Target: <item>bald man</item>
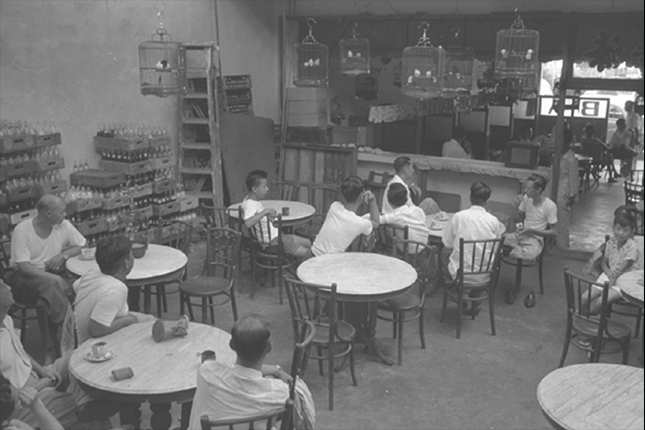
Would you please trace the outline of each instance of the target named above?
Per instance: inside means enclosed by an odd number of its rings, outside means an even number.
[[[87,241],[66,218],[66,203],[55,195],[44,195],[37,204],[38,213],[36,217],[22,221],[15,228],[12,236],[11,253],[11,264],[17,267],[14,276],[6,280],[12,288],[17,301],[21,303],[35,303],[37,312],[39,325],[46,349],[45,364],[52,363],[58,354],[59,343],[57,337],[58,328],[63,321],[70,302],[67,296],[74,295],[71,286],[62,276],[65,272],[65,263],[67,259],[80,253],[80,249]]]

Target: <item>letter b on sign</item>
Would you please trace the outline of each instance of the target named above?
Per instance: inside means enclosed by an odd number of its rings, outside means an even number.
[[[599,117],[599,110],[600,104],[596,101],[590,101],[581,101],[581,105],[579,110],[582,116],[587,117]]]

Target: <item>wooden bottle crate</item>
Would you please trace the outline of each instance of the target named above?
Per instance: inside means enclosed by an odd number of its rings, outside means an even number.
[[[193,210],[198,208],[199,206],[199,201],[198,197],[194,196],[188,196],[181,200],[180,201],[180,212],[183,212]]]
[[[69,202],[67,205],[66,211],[68,215],[75,214],[73,213],[83,212],[96,209],[101,209],[103,206],[103,199],[79,199]]]
[[[154,148],[161,146],[168,146],[171,144],[171,140],[169,136],[158,136],[156,137],[152,137],[148,139],[149,143],[149,147]]]
[[[35,167],[34,162],[30,160],[17,163],[13,163],[0,167],[3,173],[0,176],[6,179],[31,173],[34,171]]]
[[[61,139],[61,133],[53,133],[55,134],[41,135],[35,136],[35,147],[44,147],[61,144],[62,140]]]
[[[118,197],[106,198],[102,199],[102,205],[103,209],[108,210],[112,210],[121,208],[130,205],[131,201],[131,196],[116,196]]]
[[[155,158],[149,160],[151,163],[154,170],[166,169],[170,168],[174,168],[177,164],[176,159],[173,155],[168,157]]]
[[[37,214],[37,210],[35,209],[29,209],[29,210],[18,212],[11,214],[10,215],[10,221],[11,225],[16,225],[22,221],[26,219],[32,218],[36,216]]]
[[[110,188],[122,185],[126,182],[125,173],[117,171],[110,171],[93,169],[83,171],[70,174],[70,179],[71,185],[105,189],[103,188]]]
[[[154,194],[164,193],[168,191],[175,190],[177,184],[175,179],[167,179],[160,181],[154,181],[152,184],[152,190]]]
[[[35,136],[31,135],[18,135],[16,136],[10,136],[4,137],[0,139],[0,153],[4,154],[14,152],[30,149],[35,147]]]
[[[157,205],[157,204],[152,205],[153,209],[153,216],[161,217],[164,216],[175,213],[180,212],[180,201],[173,201],[166,203]]]
[[[20,201],[28,199],[32,199],[38,197],[38,190],[36,186],[31,185],[29,186],[19,187],[10,191],[6,192],[6,197],[7,203],[11,203]]]
[[[108,231],[108,226],[107,221],[103,218],[98,219],[93,220],[80,222],[75,224],[76,229],[82,234],[86,236],[92,235]]]
[[[54,159],[42,160],[43,161],[36,160],[32,162],[35,163],[36,167],[35,171],[42,172],[54,170],[61,169],[65,167],[65,162],[63,157],[52,158]]]
[[[67,187],[66,181],[62,180],[63,181],[58,181],[53,183],[42,185],[38,185],[37,187],[40,195],[49,194],[57,194],[66,191]]]
[[[142,150],[148,148],[149,144],[148,139],[142,136],[137,138],[127,139],[114,138],[98,136],[94,136],[94,145],[96,150],[106,149],[107,150],[130,151]]]
[[[126,163],[115,161],[103,160],[99,160],[99,168],[102,169],[114,172],[121,172],[128,175],[136,175],[149,172],[149,171],[153,170],[152,165],[149,160],[147,160],[135,163]]]
[[[132,198],[138,198],[147,196],[153,194],[153,184],[154,183],[150,182],[138,186],[138,189],[137,189],[131,194]]]

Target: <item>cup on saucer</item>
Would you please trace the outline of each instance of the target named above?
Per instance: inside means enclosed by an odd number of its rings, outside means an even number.
[[[107,343],[103,341],[100,341],[92,343],[91,348],[91,353],[94,359],[101,359],[106,357],[109,351],[108,348]]]

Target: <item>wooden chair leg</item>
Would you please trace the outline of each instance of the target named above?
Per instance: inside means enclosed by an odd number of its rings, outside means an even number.
[[[203,324],[207,324],[207,318],[208,312],[207,303],[207,299],[206,297],[202,297],[201,301],[202,321]]]
[[[403,322],[404,312],[400,311],[398,313],[397,311],[398,317],[398,364],[402,366],[402,354],[403,332]]]
[[[235,287],[232,287],[230,291],[230,298],[232,309],[232,310],[234,321],[237,321],[238,317],[238,313],[237,309],[235,291]]]
[[[440,319],[440,323],[444,321],[445,312],[447,304],[448,296],[444,285],[443,298],[443,302]]]
[[[185,303],[184,301],[186,298],[185,294],[181,291],[179,291],[179,303],[180,309],[179,316],[184,315],[185,309]]]
[[[330,345],[328,349],[328,368],[329,390],[329,411],[333,410],[333,402],[334,380],[334,353],[333,345]]]
[[[463,292],[460,290],[458,294],[457,306],[458,310],[457,327],[457,339],[460,339],[461,319],[462,317],[462,313],[463,305],[462,307],[463,296]]]
[[[543,278],[543,259],[541,254],[538,258],[538,274],[539,280],[540,294],[544,295]]]
[[[163,298],[165,298],[164,294],[163,296],[164,290],[163,292],[164,288],[162,285],[157,285],[156,287],[155,285],[156,292],[155,297],[156,295],[156,300],[157,314],[158,318],[162,318],[163,302]]]
[[[424,309],[422,306],[419,311],[419,332],[421,344],[422,349],[426,349],[425,337],[424,330]]]
[[[492,335],[496,336],[495,322],[494,317],[494,311],[493,296],[492,291],[488,290],[489,298],[489,311],[491,327]]]
[[[213,301],[213,297],[208,297],[208,302],[211,319],[211,324],[214,325],[215,325],[215,317]]]

